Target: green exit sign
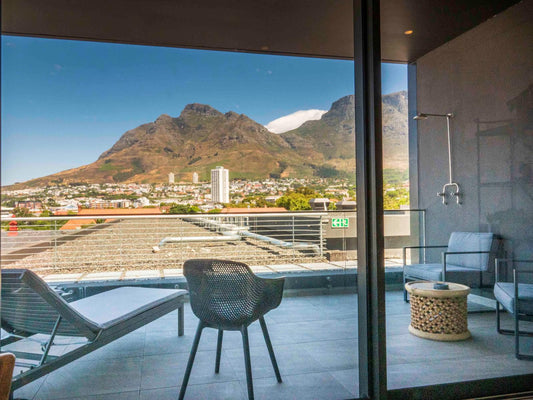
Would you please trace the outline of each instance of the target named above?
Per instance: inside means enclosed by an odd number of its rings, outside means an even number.
[[[347,218],[332,218],[331,223],[332,228],[348,228],[349,226],[349,219]]]

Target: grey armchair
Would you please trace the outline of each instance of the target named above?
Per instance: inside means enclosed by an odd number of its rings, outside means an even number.
[[[405,282],[413,280],[446,281],[464,284],[470,287],[481,287],[493,283],[494,275],[492,266],[499,247],[499,242],[493,233],[465,232],[452,232],[447,245],[409,246],[403,248],[403,266],[404,300],[408,302],[405,287]],[[424,263],[406,265],[406,249],[427,249],[429,248],[444,248],[441,263]]]
[[[520,336],[533,336],[533,332],[529,331],[520,331],[519,326],[519,321],[533,321],[533,283],[519,283],[519,275],[533,274],[533,268],[526,269],[523,265],[528,264],[533,266],[533,260],[496,259],[496,282],[494,288],[494,295],[496,299],[496,308],[497,330],[499,334],[514,335],[515,341],[515,355],[517,359],[533,360],[533,354],[522,354],[520,351]],[[501,328],[500,313],[500,303],[508,313],[513,314],[514,325],[514,329],[510,330]],[[506,282],[501,280],[499,271],[502,264],[508,264],[512,263],[513,278],[513,282]]]

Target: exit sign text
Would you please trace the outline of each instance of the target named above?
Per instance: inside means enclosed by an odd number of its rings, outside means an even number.
[[[332,218],[331,223],[332,228],[348,228],[349,226],[349,219],[347,218]]]

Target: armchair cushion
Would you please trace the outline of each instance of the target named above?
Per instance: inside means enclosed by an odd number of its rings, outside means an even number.
[[[472,251],[483,251],[487,252],[493,250],[494,234],[492,233],[466,232],[452,232],[449,241],[447,251],[451,252]],[[460,254],[456,255],[447,255],[447,263],[455,265],[455,266],[473,268],[477,270],[487,271],[492,265],[489,261],[489,254]]]
[[[432,281],[442,281],[443,279],[442,273],[443,267],[439,262],[434,264],[418,264],[406,265],[404,268],[404,273],[405,277],[411,277],[416,279]],[[479,286],[479,270],[473,270],[473,269],[455,265],[447,264],[446,273],[446,280],[452,282],[461,282],[461,283],[472,287]]]
[[[515,298],[514,287],[514,283],[508,282],[497,282],[494,287],[494,295],[497,301],[501,303],[506,310],[511,313],[514,313],[514,304]],[[533,284],[522,284],[518,283],[519,305],[519,313],[525,313],[523,314],[533,315]]]

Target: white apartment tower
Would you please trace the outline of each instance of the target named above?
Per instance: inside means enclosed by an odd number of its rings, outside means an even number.
[[[215,203],[229,203],[229,171],[222,166],[217,166],[216,168],[211,170],[211,183],[212,201]]]
[[[193,172],[192,177],[192,182],[193,184],[197,184],[199,180],[199,177],[197,172]]]
[[[175,178],[174,173],[171,172],[168,174],[169,184],[171,184],[175,183]]]

